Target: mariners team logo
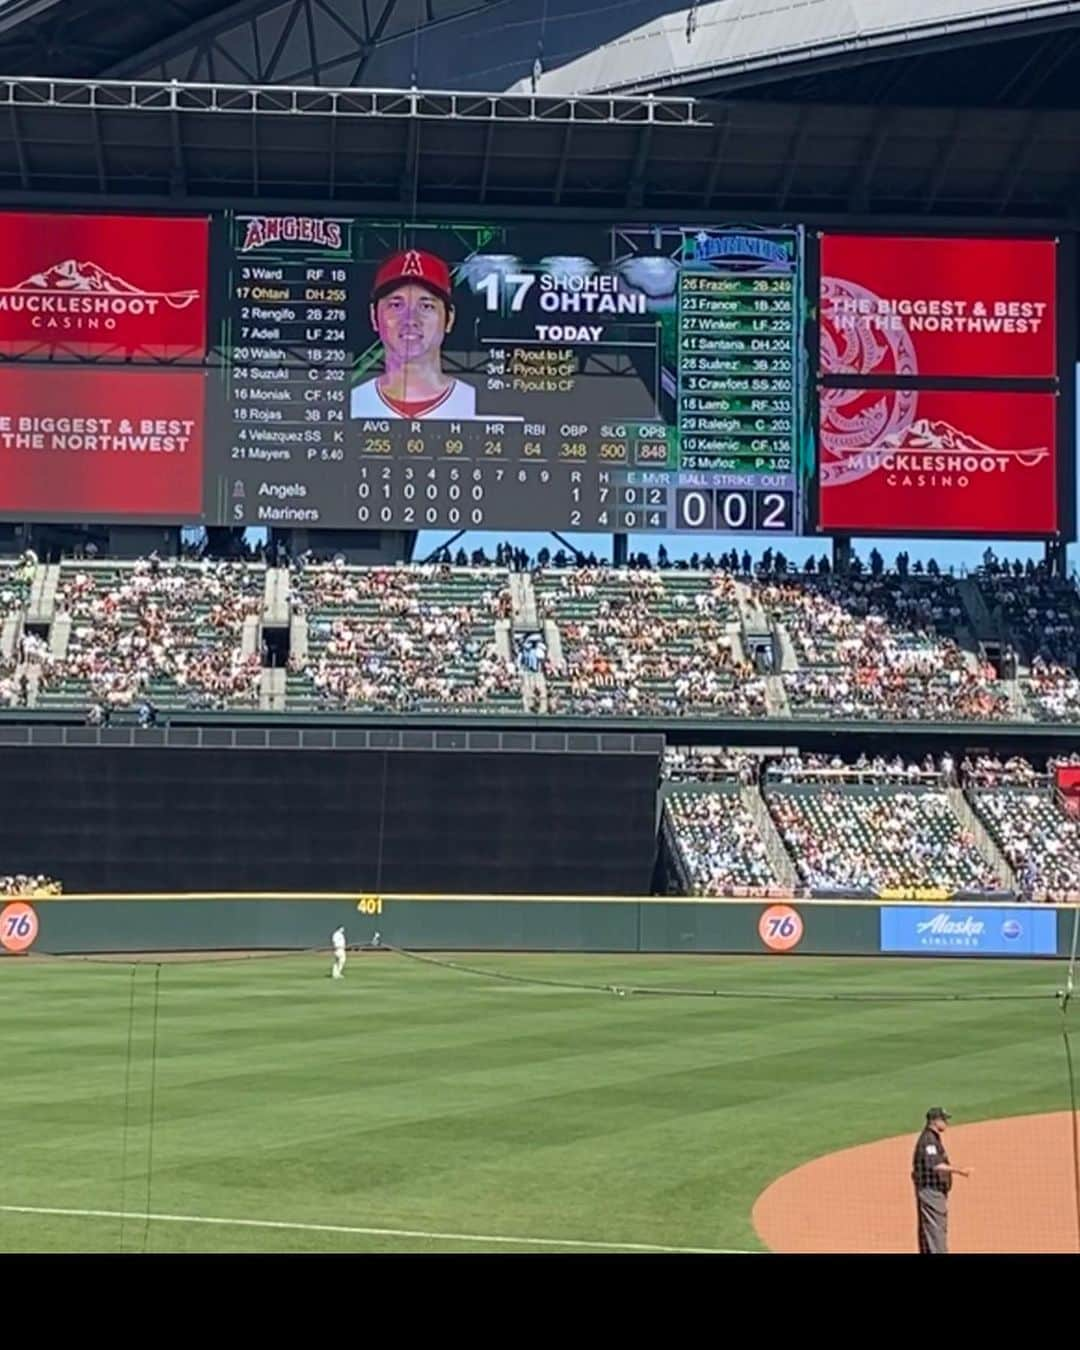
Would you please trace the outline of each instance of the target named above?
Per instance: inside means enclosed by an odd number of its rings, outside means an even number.
[[[78,331],[82,327],[108,330],[117,326],[117,321],[128,316],[157,316],[161,311],[186,309],[200,298],[198,289],[163,291],[144,288],[108,271],[95,263],[68,258],[30,276],[14,286],[0,288],[0,313],[29,315],[33,327],[42,329],[59,328]]]
[[[793,273],[796,265],[796,254],[792,243],[762,234],[743,234],[702,230],[688,238],[684,244],[684,262],[722,266],[728,271]]]

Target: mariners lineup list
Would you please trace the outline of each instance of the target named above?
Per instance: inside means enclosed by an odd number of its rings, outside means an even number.
[[[402,285],[417,278],[432,295],[450,295],[455,311],[439,355],[446,399],[395,401],[386,341],[372,302],[380,273],[360,237],[364,224],[345,219],[236,216],[230,218],[229,295],[224,324],[224,405],[228,428],[228,464],[216,479],[217,515],[233,524],[357,528],[462,528],[793,533],[800,528],[796,467],[799,252],[795,232],[702,232],[678,266],[667,374],[653,390],[637,378],[637,416],[619,417],[621,384],[597,379],[590,365],[618,363],[620,335],[660,331],[644,294],[623,286],[613,272],[553,274],[527,262],[507,276],[491,271],[468,294],[432,249],[403,250],[396,263]]]

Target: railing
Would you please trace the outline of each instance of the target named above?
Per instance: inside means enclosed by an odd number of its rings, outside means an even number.
[[[0,79],[0,105],[17,109],[48,108],[193,113],[441,120],[484,122],[539,122],[601,124],[635,124],[704,127],[712,125],[696,98],[622,95],[573,95],[569,96],[363,88],[123,80],[84,80],[21,76]]]

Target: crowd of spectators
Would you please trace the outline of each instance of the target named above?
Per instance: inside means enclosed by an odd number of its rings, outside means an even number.
[[[676,847],[680,855],[691,893],[704,896],[744,895],[769,892],[779,886],[759,827],[737,791],[681,792],[676,790],[667,796],[665,804]]]
[[[62,884],[42,874],[32,875],[20,874],[0,875],[0,896],[6,899],[44,897],[62,894]]]
[[[1023,898],[1033,900],[1080,900],[1080,820],[1066,813],[1058,802],[1049,783],[1045,781],[1024,787],[1004,786],[983,789],[972,796],[973,804],[1016,874]]]
[[[759,757],[739,749],[715,746],[666,746],[663,757],[662,776],[667,781],[732,782],[748,785],[757,781],[760,762]]]
[[[1004,759],[999,756],[982,753],[966,755],[961,762],[960,771],[961,779],[965,786],[979,787],[1009,785],[1014,786],[1025,786],[1035,783],[1040,776],[1035,766],[1026,758],[1014,755]]]
[[[667,798],[667,808],[687,877],[698,894],[733,894],[732,888],[775,885],[775,871],[770,865],[759,827],[735,788],[760,784],[777,831],[795,866],[801,889],[872,894],[884,889],[960,891],[1000,894],[1003,888],[997,869],[954,808],[947,792],[971,773],[1016,775],[1016,781],[1030,781],[1035,771],[1026,761],[994,761],[984,755],[958,766],[951,753],[910,761],[898,756],[860,755],[852,760],[829,754],[752,755],[735,747],[670,747],[665,751],[664,776],[670,782],[724,783],[729,791],[696,794],[675,789]]]
[[[16,619],[25,612],[34,570],[37,564],[36,554],[26,553],[17,563],[0,565],[0,639],[9,619]],[[27,686],[24,677],[19,677],[18,670],[23,655],[18,644],[13,644],[6,655],[0,646],[0,706],[20,706],[27,702]]]
[[[216,708],[257,703],[262,670],[257,648],[244,657],[240,640],[245,619],[262,611],[265,577],[263,570],[210,561],[196,564],[162,561],[155,554],[128,567],[74,567],[62,574],[57,601],[57,617],[70,616],[70,632],[64,656],[41,653],[41,681],[44,689],[60,682],[84,684],[92,700],[106,708],[126,707],[150,694],[192,708]]]
[[[768,783],[839,783],[870,785],[879,784],[929,784],[949,786],[955,782],[955,763],[952,756],[946,752],[939,760],[929,754],[920,761],[906,760],[898,754],[891,757],[861,753],[853,760],[846,760],[838,755],[796,753],[783,754],[768,761],[764,772]]]
[[[1072,582],[1048,577],[1040,566],[1021,572],[990,563],[979,573],[978,584],[991,615],[996,617],[1022,655],[1025,664],[1033,664],[1037,661],[1044,665],[1075,669],[1080,662],[1080,594]]]
[[[770,547],[757,559],[734,548],[673,563],[661,547],[654,561],[639,553],[618,569],[565,549],[530,556],[518,546],[500,544],[492,567],[449,564],[450,552],[424,567],[348,568],[343,558],[318,566],[307,553],[291,562],[293,607],[308,617],[312,630],[307,656],[291,658],[290,672],[307,680],[318,706],[397,711],[490,707],[521,710],[523,672],[546,677],[529,683],[529,710],[557,715],[762,717],[782,713],[781,685],[794,717],[863,720],[1001,721],[1024,715],[1012,701],[1013,686],[973,651],[959,584],[932,562],[923,569],[901,553],[891,574],[877,551],[838,577],[822,558],[796,567]],[[54,655],[42,635],[26,633],[18,647],[0,653],[0,706],[25,706],[39,682],[45,704],[84,694],[104,709],[131,706],[165,687],[172,706],[216,708],[257,704],[262,675],[261,653],[240,641],[244,620],[259,611],[265,573],[238,562],[179,563],[152,557],[131,567],[94,563],[64,565],[55,617],[72,619],[66,654]],[[1000,564],[989,555],[976,579],[992,613],[1033,663],[1019,681],[1030,713],[1043,722],[1080,722],[1080,592],[1034,565]],[[538,604],[536,631],[496,644],[491,618],[510,618],[512,572],[530,572]],[[24,605],[38,558],[29,552],[16,567],[0,567],[0,623]],[[758,607],[791,645],[781,678],[770,683],[768,659],[759,660]],[[455,595],[430,595],[430,582],[450,576],[475,579]],[[543,620],[554,620],[559,641],[539,631]]]
[[[1037,720],[1047,722],[1074,722],[1080,719],[1080,674],[1075,667],[1045,660],[1039,655],[1032,664],[1030,674],[1020,681],[1027,703]]]
[[[646,570],[595,568],[536,574],[535,586],[542,617],[558,623],[564,668],[548,667],[549,707],[554,711],[581,714],[678,716],[711,713],[728,716],[761,717],[767,710],[766,685],[736,649],[738,614],[734,580],[722,571],[685,586],[673,584],[669,574]]]
[[[992,668],[978,663],[959,643],[965,611],[953,579],[871,576],[771,582],[760,586],[760,601],[773,621],[789,634],[800,669],[784,674],[785,689],[792,712],[851,719],[927,720],[1000,720],[1010,715],[1010,696]]]
[[[804,884],[811,889],[871,894],[890,888],[986,892],[1001,889],[993,866],[981,853],[972,834],[964,828],[945,793],[935,789],[870,791],[828,790],[802,792],[769,792],[767,801],[778,830]]]
[[[436,708],[486,707],[505,699],[521,709],[521,675],[512,658],[497,649],[494,623],[511,615],[511,598],[504,571],[460,571],[436,563],[418,567],[349,569],[342,564],[306,568],[292,579],[293,613],[307,616],[309,649],[305,659],[291,658],[290,670],[310,683],[323,706],[405,713]]]

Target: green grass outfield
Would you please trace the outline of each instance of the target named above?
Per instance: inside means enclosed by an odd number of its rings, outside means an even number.
[[[345,982],[327,979],[328,957],[288,956],[206,964],[60,961],[0,961],[0,1129],[4,1142],[0,1215],[0,1252],[223,1251],[565,1251],[628,1247],[760,1250],[749,1216],[754,1199],[773,1178],[820,1153],[918,1128],[927,1105],[947,1104],[958,1121],[1068,1108],[1068,1087],[1055,988],[1064,982],[1064,963],[831,959],[492,955],[451,958],[479,968],[541,979],[796,996],[791,999],[627,995],[488,978],[387,954],[351,958]],[[146,1213],[148,1160],[152,1160],[149,1208],[153,1214],[298,1225],[282,1228],[11,1212],[11,1207]],[[942,997],[908,1002],[815,1001],[799,995],[891,992]],[[951,1001],[957,995],[996,995],[992,1001]],[[154,1058],[154,987],[159,997]]]

